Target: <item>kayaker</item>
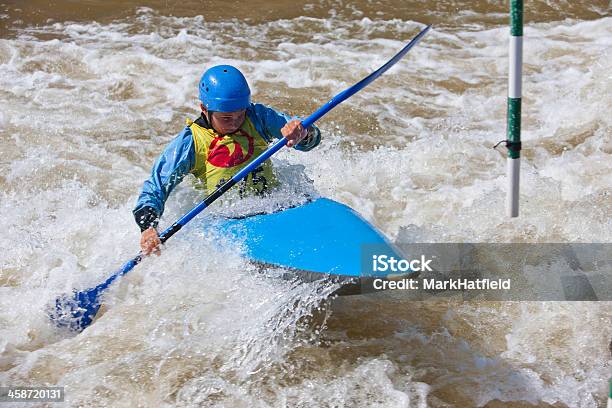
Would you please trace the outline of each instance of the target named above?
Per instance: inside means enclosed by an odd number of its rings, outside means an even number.
[[[300,121],[263,104],[251,103],[250,89],[244,75],[236,68],[229,65],[219,65],[206,70],[199,83],[199,93],[201,116],[195,121],[188,120],[187,125],[173,141],[168,144],[153,166],[151,175],[145,182],[133,213],[141,232],[140,246],[143,254],[159,253],[160,241],[156,228],[167,198],[176,185],[189,173],[193,174],[201,187],[209,194],[263,152],[272,140],[284,137],[288,139],[287,146],[303,151],[311,150],[320,143],[320,130],[313,125],[307,130],[303,128]],[[267,160],[238,185],[241,194],[263,194],[276,184],[271,161]]]

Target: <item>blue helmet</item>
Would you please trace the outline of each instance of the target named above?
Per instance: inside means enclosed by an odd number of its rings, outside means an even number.
[[[235,67],[228,65],[219,65],[210,68],[203,74],[199,83],[199,94],[201,102],[207,110],[219,112],[232,112],[245,109],[250,105],[250,89],[246,80],[242,73]]]

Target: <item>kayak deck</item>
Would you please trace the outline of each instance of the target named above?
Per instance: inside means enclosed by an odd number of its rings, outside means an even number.
[[[241,218],[221,218],[215,225],[215,230],[226,236],[232,236],[244,243],[245,251],[244,256],[255,263],[288,269],[296,274],[302,280],[310,281],[326,278],[345,283],[338,294],[351,294],[362,293],[365,286],[375,278],[390,279],[387,273],[373,273],[371,269],[372,247],[378,254],[383,253],[401,258],[384,236],[350,207],[326,198],[320,198],[299,206],[274,213],[257,215]]]

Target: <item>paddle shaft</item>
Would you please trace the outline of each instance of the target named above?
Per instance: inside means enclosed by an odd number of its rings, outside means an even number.
[[[185,225],[193,218],[238,182],[245,178],[250,173],[284,146],[287,142],[286,138],[281,138],[259,156],[237,173],[229,180],[214,191],[199,204],[177,221],[160,235],[161,242],[164,242]],[[359,91],[364,88],[398,62],[427,32],[431,26],[426,26],[423,30],[418,33],[406,46],[391,59],[377,70],[354,85],[336,95],[325,104],[301,122],[304,129],[309,127],[338,105]]]
[[[160,234],[160,241],[164,243],[197,215],[220,197],[231,188],[287,144],[287,139],[281,138],[270,147],[213,192],[191,210]],[[336,95],[325,104],[301,122],[304,129],[309,127],[338,105],[365,87],[385,72],[400,60],[412,47],[418,43],[432,26],[426,26],[399,52],[381,67],[354,85]],[[140,253],[126,263],[122,267],[105,281],[95,287],[82,292],[76,292],[74,297],[79,307],[86,311],[72,312],[73,317],[79,316],[78,329],[82,329],[90,324],[99,307],[99,295],[119,277],[133,269],[142,259],[142,254]],[[56,301],[57,308],[61,307],[61,298]]]

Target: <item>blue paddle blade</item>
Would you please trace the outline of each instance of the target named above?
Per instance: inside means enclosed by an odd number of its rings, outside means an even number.
[[[80,332],[91,324],[100,307],[99,294],[98,287],[86,291],[78,292],[74,291],[72,295],[65,295],[57,298],[49,313],[50,318],[55,322],[58,327],[65,328],[76,332]]]
[[[123,275],[132,269],[142,260],[142,256],[139,254],[125,264],[117,271],[105,281],[95,287],[84,290],[79,292],[73,291],[72,295],[65,295],[58,297],[48,314],[50,319],[54,321],[56,325],[62,328],[66,328],[76,332],[80,332],[90,325],[95,317],[101,305],[101,296],[104,290],[110,286],[117,278]]]

